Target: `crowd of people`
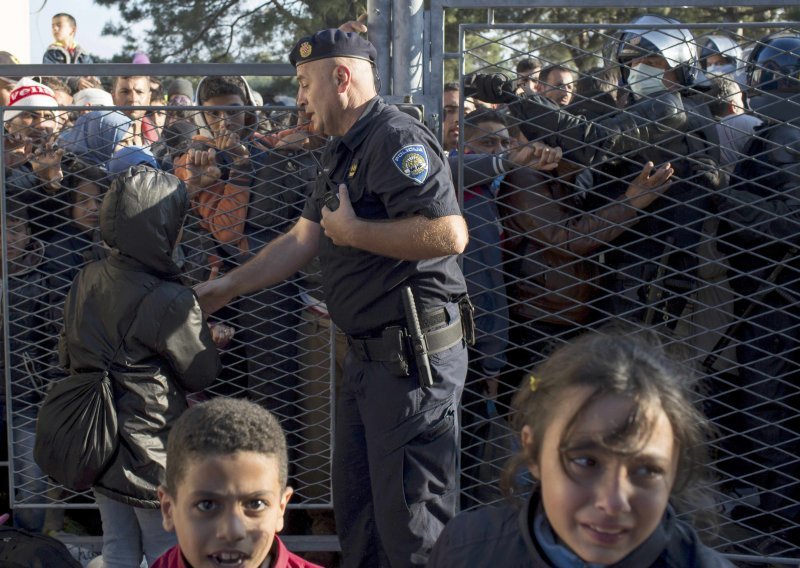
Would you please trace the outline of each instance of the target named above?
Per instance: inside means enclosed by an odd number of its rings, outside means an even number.
[[[541,360],[558,345],[575,336],[619,320],[660,334],[673,352],[706,375],[707,411],[724,434],[718,446],[720,469],[730,476],[725,486],[731,495],[754,497],[748,506],[734,510],[766,533],[797,524],[797,461],[792,456],[797,437],[796,333],[792,315],[796,222],[792,212],[796,188],[797,101],[800,35],[788,30],[759,39],[746,57],[731,38],[718,35],[695,39],[679,22],[659,16],[644,16],[631,23],[650,27],[620,31],[606,42],[612,66],[581,72],[563,65],[546,65],[539,70],[531,58],[517,64],[518,80],[495,74],[467,76],[464,92],[475,98],[464,103],[463,143],[465,151],[479,153],[490,150],[480,140],[499,139],[493,151],[500,154],[521,141],[539,140],[562,150],[563,158],[554,175],[517,167],[497,171],[464,193],[465,216],[479,204],[474,195],[493,196],[496,210],[470,225],[476,265],[464,268],[473,301],[484,309],[485,330],[499,345],[486,355],[504,352],[512,374],[500,388],[509,398],[531,360]],[[473,230],[493,225],[501,227],[505,263],[499,264],[480,257],[498,240]],[[496,286],[488,288],[485,281],[494,271],[505,278],[507,306],[497,303]],[[486,431],[493,424],[482,400],[472,401],[474,421]],[[473,387],[472,392],[497,392],[495,372],[485,367],[475,378],[491,385]],[[469,483],[481,481],[477,459]],[[466,108],[491,102],[493,112]],[[445,130],[452,148],[459,130]],[[474,448],[481,450],[479,429]],[[479,170],[465,161],[464,170]]]
[[[771,535],[773,550],[789,550],[800,525],[797,446],[800,389],[792,375],[798,363],[795,278],[800,72],[800,34],[785,31],[760,39],[747,57],[731,38],[718,34],[698,39],[668,18],[645,15],[608,39],[609,66],[587,71],[524,57],[512,77],[476,74],[443,88],[441,140],[417,120],[377,98],[374,50],[357,21],[298,40],[289,57],[299,79],[295,112],[268,110],[243,76],[161,79],[154,77],[0,77],[4,133],[8,346],[12,442],[17,500],[34,504],[49,488],[33,457],[37,411],[52,381],[90,369],[104,370],[122,352],[126,371],[115,383],[122,449],[93,487],[103,524],[105,566],[199,566],[199,550],[219,564],[301,566],[274,536],[290,497],[309,506],[305,519],[315,532],[339,534],[344,566],[426,565],[447,566],[528,561],[528,565],[725,565],[671,509],[695,485],[705,456],[688,451],[704,439],[684,378],[655,345],[608,330],[611,323],[654,333],[669,351],[704,374],[705,411],[725,436],[716,444],[725,493],[752,536]],[[266,466],[270,490],[247,498],[244,513],[202,522],[255,527],[248,547],[207,549],[180,524],[197,522],[176,500],[182,483],[203,485],[183,462],[225,474],[232,494],[250,486],[235,477]],[[247,407],[197,406],[253,421],[241,428],[270,430],[265,445],[231,426],[244,445],[221,441],[226,420],[208,440],[195,441],[185,425],[168,444],[169,431],[190,404],[216,397],[247,398],[281,419],[286,441]],[[45,63],[91,63],[75,40],[77,22],[68,14],[56,14]],[[518,448],[507,480],[527,498],[521,512],[481,510],[449,521],[457,513],[499,499],[499,474]],[[15,510],[15,525],[37,531],[50,529],[43,508]],[[332,497],[337,526],[322,506]],[[222,508],[211,496],[197,510]],[[167,455],[181,454],[174,477]],[[3,51],[0,64],[16,62]]]

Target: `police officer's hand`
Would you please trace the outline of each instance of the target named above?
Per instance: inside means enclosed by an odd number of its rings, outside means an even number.
[[[358,221],[349,198],[349,194],[346,185],[340,183],[339,188],[339,207],[333,212],[324,205],[322,209],[322,219],[320,224],[324,231],[325,235],[331,239],[336,246],[351,246],[350,239],[354,226]]]
[[[194,286],[194,290],[198,297],[198,300],[202,310],[206,315],[214,313],[229,303],[235,297],[229,277],[226,275],[221,277],[202,282]]]
[[[353,20],[346,22],[342,24],[338,27],[339,30],[344,32],[367,33],[368,29],[364,22],[367,20],[367,14],[362,14],[357,20]]]
[[[667,190],[671,183],[671,178],[674,172],[670,163],[665,164],[656,169],[653,162],[647,162],[640,173],[629,186],[625,194],[632,206],[641,209],[646,207]]]

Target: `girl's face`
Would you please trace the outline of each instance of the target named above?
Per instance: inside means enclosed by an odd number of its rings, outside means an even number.
[[[85,231],[89,231],[97,228],[99,224],[99,211],[102,198],[100,190],[94,183],[84,181],[75,189],[76,193],[74,203],[71,209],[71,217],[81,230]]]
[[[633,400],[613,394],[601,397],[586,407],[575,419],[568,437],[564,437],[565,430],[576,412],[593,392],[588,386],[566,390],[558,411],[545,431],[543,440],[534,442],[532,430],[526,425],[522,432],[522,442],[528,450],[538,449],[536,461],[529,466],[531,472],[539,481],[544,510],[553,529],[560,539],[585,562],[605,565],[619,562],[646,540],[658,526],[664,514],[676,477],[678,461],[678,449],[669,420],[660,406],[651,408],[648,416],[653,428],[635,445],[636,449],[632,454],[615,453],[598,442],[604,436],[619,429],[627,420],[633,408]]]

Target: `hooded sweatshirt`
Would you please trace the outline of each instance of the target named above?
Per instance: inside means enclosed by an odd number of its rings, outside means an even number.
[[[105,167],[113,155],[117,146],[127,134],[132,120],[120,111],[99,110],[89,112],[79,117],[73,128],[63,133],[59,140],[61,147],[74,154],[82,161],[92,165]]]

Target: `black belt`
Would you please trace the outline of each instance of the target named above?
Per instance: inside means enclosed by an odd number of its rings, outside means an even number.
[[[382,362],[394,362],[409,355],[414,356],[407,342],[408,334],[404,327],[398,326],[391,326],[384,329],[381,337],[359,339],[348,335],[348,342],[355,355],[363,361]],[[427,346],[428,355],[436,354],[452,347],[461,341],[463,337],[463,332],[460,318],[456,318],[446,327],[423,332]],[[426,324],[430,323],[430,319],[425,319]],[[429,324],[421,327],[430,327]],[[440,323],[446,320],[442,319]]]

